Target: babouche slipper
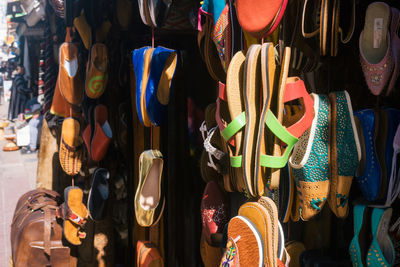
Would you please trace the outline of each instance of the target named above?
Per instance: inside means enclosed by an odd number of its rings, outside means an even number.
[[[102,220],[105,216],[106,206],[107,200],[109,196],[109,182],[108,182],[110,174],[106,169],[102,168],[98,168],[94,171],[93,175],[91,188],[89,192],[88,202],[87,205],[89,212],[90,217],[95,221]]]
[[[69,104],[73,107],[81,106],[80,105],[83,98],[83,88],[81,79],[80,74],[78,58],[78,49],[75,44],[71,43],[64,42],[60,47],[59,51],[60,55],[60,59],[59,76],[57,82],[59,85],[60,92],[61,94],[67,102]]]
[[[109,145],[111,141],[112,135],[112,131],[110,126],[108,122],[108,113],[106,105],[97,105],[93,112],[89,111],[89,125],[85,129],[83,133],[83,139],[85,142],[88,153],[89,158],[93,160],[98,162],[102,160],[106,154]]]
[[[165,203],[164,191],[162,187],[163,158],[161,152],[157,150],[147,150],[140,155],[139,162],[139,183],[136,191],[134,204],[135,208],[135,213],[138,224],[143,227],[149,227],[155,224],[157,224],[161,217],[164,209]]]
[[[166,111],[170,96],[170,89],[177,65],[177,54],[175,50],[166,48],[159,45],[153,52],[151,58],[150,71],[146,88],[145,95],[146,109],[150,120],[155,126],[160,126],[164,120]]]
[[[328,200],[330,208],[337,217],[344,218],[348,212],[348,199],[353,177],[355,176],[361,157],[361,148],[357,131],[354,119],[350,97],[347,91],[342,91],[338,92],[329,93],[329,97],[331,104],[330,120],[331,122],[331,140],[330,163],[330,191]]]
[[[355,111],[354,116],[355,122],[360,140],[361,154],[361,158],[355,177],[359,187],[364,197],[369,201],[374,201],[377,199],[380,187],[382,172],[377,153],[375,144],[378,137],[379,121],[378,113],[371,109],[364,109],[366,110]]]
[[[64,189],[64,203],[61,207],[60,211],[62,214],[61,216],[64,220],[63,228],[63,232],[65,237],[71,244],[76,245],[80,245],[82,241],[80,241],[86,237],[86,233],[81,230],[85,224],[88,216],[88,212],[85,206],[82,202],[83,195],[83,191],[78,187],[71,186]]]
[[[82,165],[83,153],[83,141],[80,135],[80,125],[78,121],[74,118],[67,118],[63,120],[61,136],[60,145],[59,158],[61,166],[65,173],[71,176],[77,175],[81,169]]]
[[[329,102],[327,96],[321,95],[313,94],[315,115],[311,128],[300,137],[298,142],[295,146],[289,161],[292,171],[293,177],[297,187],[298,196],[300,200],[300,215],[303,220],[308,220],[320,212],[328,197],[330,185],[329,180]]]
[[[132,52],[132,57],[135,76],[136,86],[136,108],[139,119],[142,124],[147,127],[151,127],[151,123],[147,113],[145,96],[147,84],[149,79],[150,65],[152,54],[155,48],[147,47],[142,47],[144,48],[137,49]]]
[[[216,182],[210,181],[206,186],[203,195],[201,203],[201,207],[202,225],[203,226],[202,233],[204,237],[208,244],[214,246],[218,246],[218,242],[214,239],[215,234],[222,234],[223,229],[225,225],[229,219],[229,207],[227,202],[226,197]]]
[[[90,50],[89,59],[87,65],[85,85],[85,90],[86,94],[89,98],[96,99],[100,97],[103,94],[107,84],[108,78],[107,68],[108,62],[107,51],[107,47],[103,44],[97,43],[92,46]]]

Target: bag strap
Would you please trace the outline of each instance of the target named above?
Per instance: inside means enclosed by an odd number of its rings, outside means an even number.
[[[51,231],[52,229],[51,210],[47,208],[45,208],[44,211],[44,251],[50,258],[51,254]]]

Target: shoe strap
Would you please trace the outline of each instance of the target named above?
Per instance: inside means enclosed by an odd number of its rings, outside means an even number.
[[[317,29],[311,32],[306,32],[305,29],[305,22],[307,6],[309,1],[307,0],[305,0],[303,4],[302,17],[301,22],[302,20],[301,28],[303,37],[305,38],[309,38],[313,37],[320,32],[320,28]]]
[[[298,99],[303,99],[305,111],[303,116],[295,123],[289,127],[287,127],[287,131],[291,133],[294,136],[298,138],[310,127],[314,118],[314,112],[313,105],[314,107],[314,102],[312,98],[308,93],[305,87],[303,80],[297,77],[291,77],[287,79],[294,80],[294,82],[290,82],[286,83],[284,97],[284,103],[286,103]]]
[[[344,44],[348,43],[352,37],[355,29],[355,25],[356,7],[355,0],[351,0],[352,2],[352,8],[350,26],[349,30],[347,33],[344,38],[344,33],[343,29],[339,27],[339,33],[341,38],[341,42]],[[340,4],[339,2],[339,6],[340,8]]]
[[[281,124],[274,115],[271,110],[267,110],[267,115],[265,121],[266,125],[271,131],[274,135],[287,145],[284,152],[281,156],[274,156],[262,154],[260,157],[260,165],[264,167],[273,168],[283,168],[287,163],[290,154],[292,150],[298,139],[294,136],[283,126]]]
[[[223,131],[221,131],[221,134],[225,141],[227,142],[236,134],[246,125],[246,116],[244,111],[239,115],[235,118],[235,119],[231,121]],[[230,156],[230,161],[231,167],[241,167],[242,165],[242,157],[241,155],[239,156]]]
[[[80,216],[76,213],[68,206],[64,203],[63,203],[57,211],[56,214],[56,216],[64,220],[69,220],[74,224],[79,226],[83,226],[86,222],[86,219]],[[65,211],[66,209],[66,213]]]

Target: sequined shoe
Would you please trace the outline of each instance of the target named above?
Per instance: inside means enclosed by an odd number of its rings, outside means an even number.
[[[336,92],[330,93],[329,98],[331,102],[331,120],[331,137],[330,143],[331,147],[330,154],[330,191],[328,201],[330,207],[337,217],[342,218],[346,217],[348,212],[348,198],[353,178],[356,172],[359,163],[361,159],[361,149],[358,135],[354,120],[350,97],[346,91]]]
[[[303,220],[308,220],[320,212],[327,199],[329,191],[329,166],[328,162],[329,154],[329,104],[327,96],[323,95],[312,94],[314,101],[314,109],[315,115],[311,126],[299,139],[289,160],[300,201],[300,214]]]

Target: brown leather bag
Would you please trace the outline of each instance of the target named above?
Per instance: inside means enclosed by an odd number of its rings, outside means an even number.
[[[63,234],[62,224],[57,218],[57,210],[62,200],[59,194],[54,191],[43,189],[35,189],[24,194],[17,203],[11,227],[11,235],[12,259],[14,267],[42,267],[46,266],[59,267],[71,267],[76,266],[76,259],[70,257],[70,248],[64,245],[62,240]]]

